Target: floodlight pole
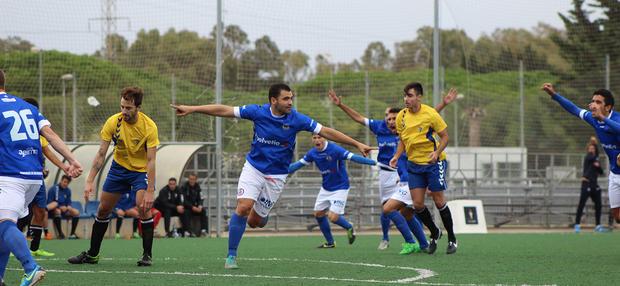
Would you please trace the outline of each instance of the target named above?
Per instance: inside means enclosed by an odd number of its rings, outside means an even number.
[[[440,101],[440,93],[441,93],[439,69],[440,59],[439,47],[440,43],[439,18],[439,0],[434,0],[434,18],[433,41],[433,105],[436,106]]]
[[[217,184],[217,193],[216,197],[217,203],[217,214],[216,237],[221,237],[222,212],[221,214],[222,206],[222,133],[221,118],[216,116],[216,162]],[[215,81],[216,104],[221,104],[222,98],[222,0],[217,0],[217,23],[216,30],[217,28],[216,41],[216,83]]]

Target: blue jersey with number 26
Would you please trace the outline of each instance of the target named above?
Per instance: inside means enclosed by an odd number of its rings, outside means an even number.
[[[0,92],[0,176],[31,180],[42,180],[43,160],[42,150],[39,136],[39,130],[45,126],[49,126],[50,122],[40,114],[37,108],[19,98],[4,92]]]

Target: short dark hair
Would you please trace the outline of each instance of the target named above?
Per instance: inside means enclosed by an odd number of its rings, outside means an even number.
[[[170,177],[168,181],[173,181],[177,182],[177,179],[173,177],[171,177],[171,179]]]
[[[612,92],[606,89],[597,89],[599,90],[594,91],[593,95],[599,95],[603,97],[604,97],[604,102],[605,106],[609,106],[613,107],[615,102],[614,103],[614,98]]]
[[[188,178],[192,176],[196,177],[197,179],[197,174],[195,173],[190,173],[189,175],[188,173]]]
[[[388,111],[388,113],[399,113],[402,109],[398,107],[390,107]]]
[[[67,175],[63,175],[61,178],[61,181],[66,179],[69,183],[70,181],[71,183],[72,179],[71,177]]]
[[[269,92],[268,99],[275,98],[277,99],[279,97],[280,93],[282,90],[290,92],[291,90],[291,88],[287,85],[283,83],[277,83],[279,84],[274,84],[270,86]]]
[[[38,109],[39,107],[38,101],[36,99],[28,97],[29,98],[24,98],[23,100],[30,104],[34,106]]]
[[[4,89],[5,85],[5,76],[4,71],[0,69],[0,88],[3,89]]]
[[[407,84],[404,89],[404,92],[407,93],[410,89],[414,89],[417,95],[423,96],[423,88],[421,84],[417,82],[413,82],[408,84]]]
[[[133,102],[137,108],[141,105],[144,93],[142,89],[138,87],[125,87],[121,92],[121,98],[122,98],[129,101],[133,101]]]

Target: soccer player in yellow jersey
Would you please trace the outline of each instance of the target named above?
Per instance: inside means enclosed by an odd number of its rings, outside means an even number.
[[[153,222],[151,211],[154,199],[156,151],[159,144],[157,127],[153,120],[140,111],[143,97],[143,90],[137,87],[128,87],[121,91],[120,102],[121,112],[111,116],[104,125],[101,131],[101,138],[100,147],[96,155],[87,179],[84,194],[86,201],[94,189],[94,180],[104,164],[104,159],[110,143],[114,142],[114,155],[112,164],[101,193],[100,201],[91,236],[90,249],[74,257],[69,258],[68,262],[72,264],[81,264],[85,263],[94,264],[98,263],[100,246],[109,223],[111,214],[121,195],[128,192],[136,192],[136,202],[142,224],[143,254],[141,260],[137,262],[138,266],[150,266],[152,262]]]
[[[447,254],[455,253],[457,249],[457,242],[453,230],[453,223],[450,211],[446,203],[443,192],[446,188],[445,174],[446,166],[445,156],[443,152],[448,143],[448,136],[447,125],[436,110],[431,107],[421,103],[423,94],[423,89],[421,83],[413,82],[404,87],[404,99],[406,108],[400,111],[396,118],[396,126],[400,139],[396,153],[390,161],[391,167],[396,167],[399,158],[404,151],[407,155],[408,184],[416,212],[421,221],[430,229],[431,236],[428,252],[432,255],[437,249],[437,240],[442,237],[441,231],[435,224],[429,211],[424,204],[425,195],[427,188],[431,191],[431,195],[440,213],[443,224],[448,234]],[[438,134],[439,142],[436,138],[433,134]]]

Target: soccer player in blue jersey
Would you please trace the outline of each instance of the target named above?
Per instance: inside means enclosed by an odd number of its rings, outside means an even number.
[[[412,209],[403,207],[412,204],[407,185],[408,180],[406,164],[407,158],[405,154],[402,155],[396,170],[388,166],[390,160],[396,151],[399,139],[396,129],[395,123],[396,115],[400,112],[401,108],[392,107],[386,109],[384,120],[368,119],[352,108],[343,103],[341,98],[332,90],[328,94],[331,101],[349,116],[352,120],[369,128],[376,136],[377,143],[379,147],[379,153],[376,160],[381,164],[379,168],[379,187],[381,203],[385,208],[380,217],[383,237],[378,247],[379,250],[386,250],[389,246],[389,239],[388,232],[390,225],[390,221],[394,221],[397,227],[403,234],[405,241],[411,241],[411,235],[407,234],[405,223],[409,226],[411,230],[420,243],[420,248],[425,249],[428,245],[421,224],[415,217]],[[439,112],[449,104],[456,98],[457,93],[455,89],[451,89],[439,104],[434,108]],[[399,209],[404,219],[396,212]],[[412,244],[406,244],[405,247],[409,247]]]
[[[552,99],[559,103],[563,108],[571,114],[581,119],[593,127],[600,142],[609,160],[610,171],[608,179],[609,183],[608,187],[610,208],[616,221],[620,223],[620,163],[618,162],[620,159],[620,114],[613,111],[614,103],[614,99],[613,95],[609,90],[601,89],[594,91],[589,106],[589,111],[578,107],[573,103],[560,95],[550,83],[545,83],[542,87],[543,91],[550,95]]]
[[[5,92],[5,80],[4,73],[0,70],[0,112],[2,120],[0,120],[0,282],[4,276],[10,253],[13,253],[23,266],[25,273],[20,285],[36,285],[45,275],[45,271],[36,263],[31,254],[25,238],[15,225],[18,219],[28,214],[28,205],[33,199],[42,185],[43,173],[43,158],[40,140],[40,135],[46,138],[52,146],[56,150],[70,163],[69,174],[75,178],[82,173],[82,167],[64,143],[50,127],[49,121],[39,112],[37,108],[21,99]]]
[[[308,151],[303,158],[289,166],[289,173],[291,174],[301,168],[314,162],[318,168],[322,176],[322,186],[317,197],[314,208],[314,215],[318,223],[320,229],[327,241],[318,248],[333,248],[336,246],[330,228],[329,221],[345,229],[347,233],[349,244],[353,244],[356,238],[353,225],[344,218],[344,212],[350,187],[345,160],[350,160],[359,164],[376,165],[376,161],[351,153],[333,142],[329,142],[320,135],[314,134],[312,137],[312,141],[315,147]]]
[[[237,249],[247,224],[252,228],[262,227],[266,224],[269,212],[277,201],[282,191],[288,172],[288,167],[291,162],[296,142],[296,134],[301,131],[306,131],[318,134],[327,139],[356,147],[362,154],[367,155],[372,148],[349,137],[334,129],[323,126],[309,117],[292,109],[293,103],[293,94],[289,86],[282,84],[275,84],[270,87],[268,97],[269,103],[262,105],[248,105],[237,107],[216,104],[199,106],[171,105],[179,116],[183,116],[196,112],[213,116],[248,119],[254,122],[254,133],[250,151],[246,157],[246,161],[239,179],[237,194],[237,206],[229,221],[229,247],[228,256],[225,263],[225,268],[232,269],[238,268],[236,261]]]
[[[156,165],[156,151],[159,144],[157,124],[140,110],[144,95],[143,89],[136,87],[125,87],[120,94],[120,112],[109,117],[104,124],[100,133],[100,147],[96,154],[87,178],[84,192],[85,200],[89,200],[89,196],[94,190],[96,177],[103,166],[107,151],[111,143],[114,142],[113,160],[102,189],[100,201],[92,230],[89,250],[68,259],[70,264],[97,264],[102,241],[109,224],[111,212],[123,193],[134,192],[142,226],[142,258],[137,262],[137,266],[151,266],[154,225],[153,215],[151,210],[154,200]]]

